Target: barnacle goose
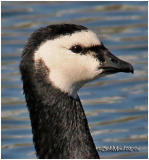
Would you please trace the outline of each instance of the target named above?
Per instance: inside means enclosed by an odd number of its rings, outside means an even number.
[[[89,130],[88,123],[81,103],[77,92],[85,83],[109,74],[120,72],[133,72],[133,68],[132,65],[116,57],[112,54],[110,52],[98,38],[94,32],[83,26],[72,24],[57,24],[55,25],[50,25],[39,29],[33,33],[31,35],[23,51],[20,66],[21,76],[22,74],[23,87],[27,104],[29,110],[32,128],[33,137],[36,153],[38,158],[48,159],[57,158],[78,158],[80,159],[99,158],[99,156]]]

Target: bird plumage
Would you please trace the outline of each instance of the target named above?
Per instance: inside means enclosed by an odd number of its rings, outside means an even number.
[[[76,92],[87,82],[111,73],[122,72],[133,72],[133,68],[130,64],[119,59],[110,53],[110,52],[102,43],[92,31],[83,26],[71,24],[61,24],[59,25],[51,25],[40,29],[32,33],[23,51],[20,67],[23,83],[23,87],[27,104],[29,110],[33,135],[33,140],[38,158],[81,158],[99,158],[99,156],[89,130],[88,124],[82,105]]]

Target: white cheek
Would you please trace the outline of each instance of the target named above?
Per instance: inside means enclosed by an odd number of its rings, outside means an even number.
[[[64,57],[60,59],[60,61],[57,66],[52,65],[50,71],[49,79],[52,81],[54,85],[66,92],[70,92],[70,94],[74,92],[74,90],[78,90],[84,84],[89,81],[93,79],[97,76],[99,75],[99,71],[97,71],[99,64],[96,60],[96,59],[88,55],[87,56],[73,55],[69,55],[68,57]]]
[[[54,51],[55,54],[50,54],[44,54],[41,56],[40,52],[37,52],[35,59],[39,58],[43,60],[45,64],[49,69],[50,73],[49,74],[49,79],[55,87],[59,88],[60,89],[65,92],[69,93],[71,95],[76,95],[77,90],[78,90],[87,82],[93,79],[98,76],[100,72],[97,69],[99,65],[99,63],[93,56],[89,55],[82,55],[82,56],[78,54],[70,54],[62,53],[66,51],[65,50],[61,50],[61,52],[59,52],[59,54],[56,54],[57,52],[56,53],[57,48],[51,47],[49,49]],[[42,54],[44,50],[45,51],[43,47]],[[59,56],[60,53],[63,56]]]
[[[55,87],[59,88],[59,89],[72,95],[76,94],[77,90],[82,87],[82,85],[91,80],[95,79],[102,71],[98,71],[99,64],[98,60],[92,56],[88,54],[86,55],[81,55],[72,53],[69,49],[73,44],[82,43],[87,46],[92,46],[93,44],[96,45],[100,43],[96,36],[93,32],[90,31],[81,33],[83,32],[73,34],[70,36],[68,35],[58,39],[53,40],[49,40],[40,46],[38,50],[36,52],[34,58],[36,63],[39,59],[42,59],[45,64],[48,68],[50,72],[49,75],[49,79]]]

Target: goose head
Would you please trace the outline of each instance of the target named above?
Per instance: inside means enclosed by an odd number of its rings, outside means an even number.
[[[40,68],[38,61],[40,61],[45,65],[48,70],[48,79],[51,84],[55,87],[59,89],[63,92],[67,93],[71,96],[75,97],[77,95],[77,91],[86,83],[95,79],[111,74],[119,72],[129,72],[133,73],[133,68],[131,64],[120,59],[112,54],[107,47],[104,46],[104,45],[94,32],[87,28],[83,26],[71,24],[62,24],[58,25],[51,25],[40,29],[32,34],[28,46],[35,42],[36,46],[33,50],[33,54],[34,64],[35,68]]]

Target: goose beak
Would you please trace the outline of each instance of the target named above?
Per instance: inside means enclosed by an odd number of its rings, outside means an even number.
[[[99,69],[103,69],[103,73],[107,74],[111,74],[120,72],[124,72],[129,73],[129,72],[134,73],[134,71],[133,66],[129,63],[122,60],[113,55],[112,53],[107,50],[105,51],[104,52],[103,57],[102,61],[103,60],[100,67],[99,68]]]

